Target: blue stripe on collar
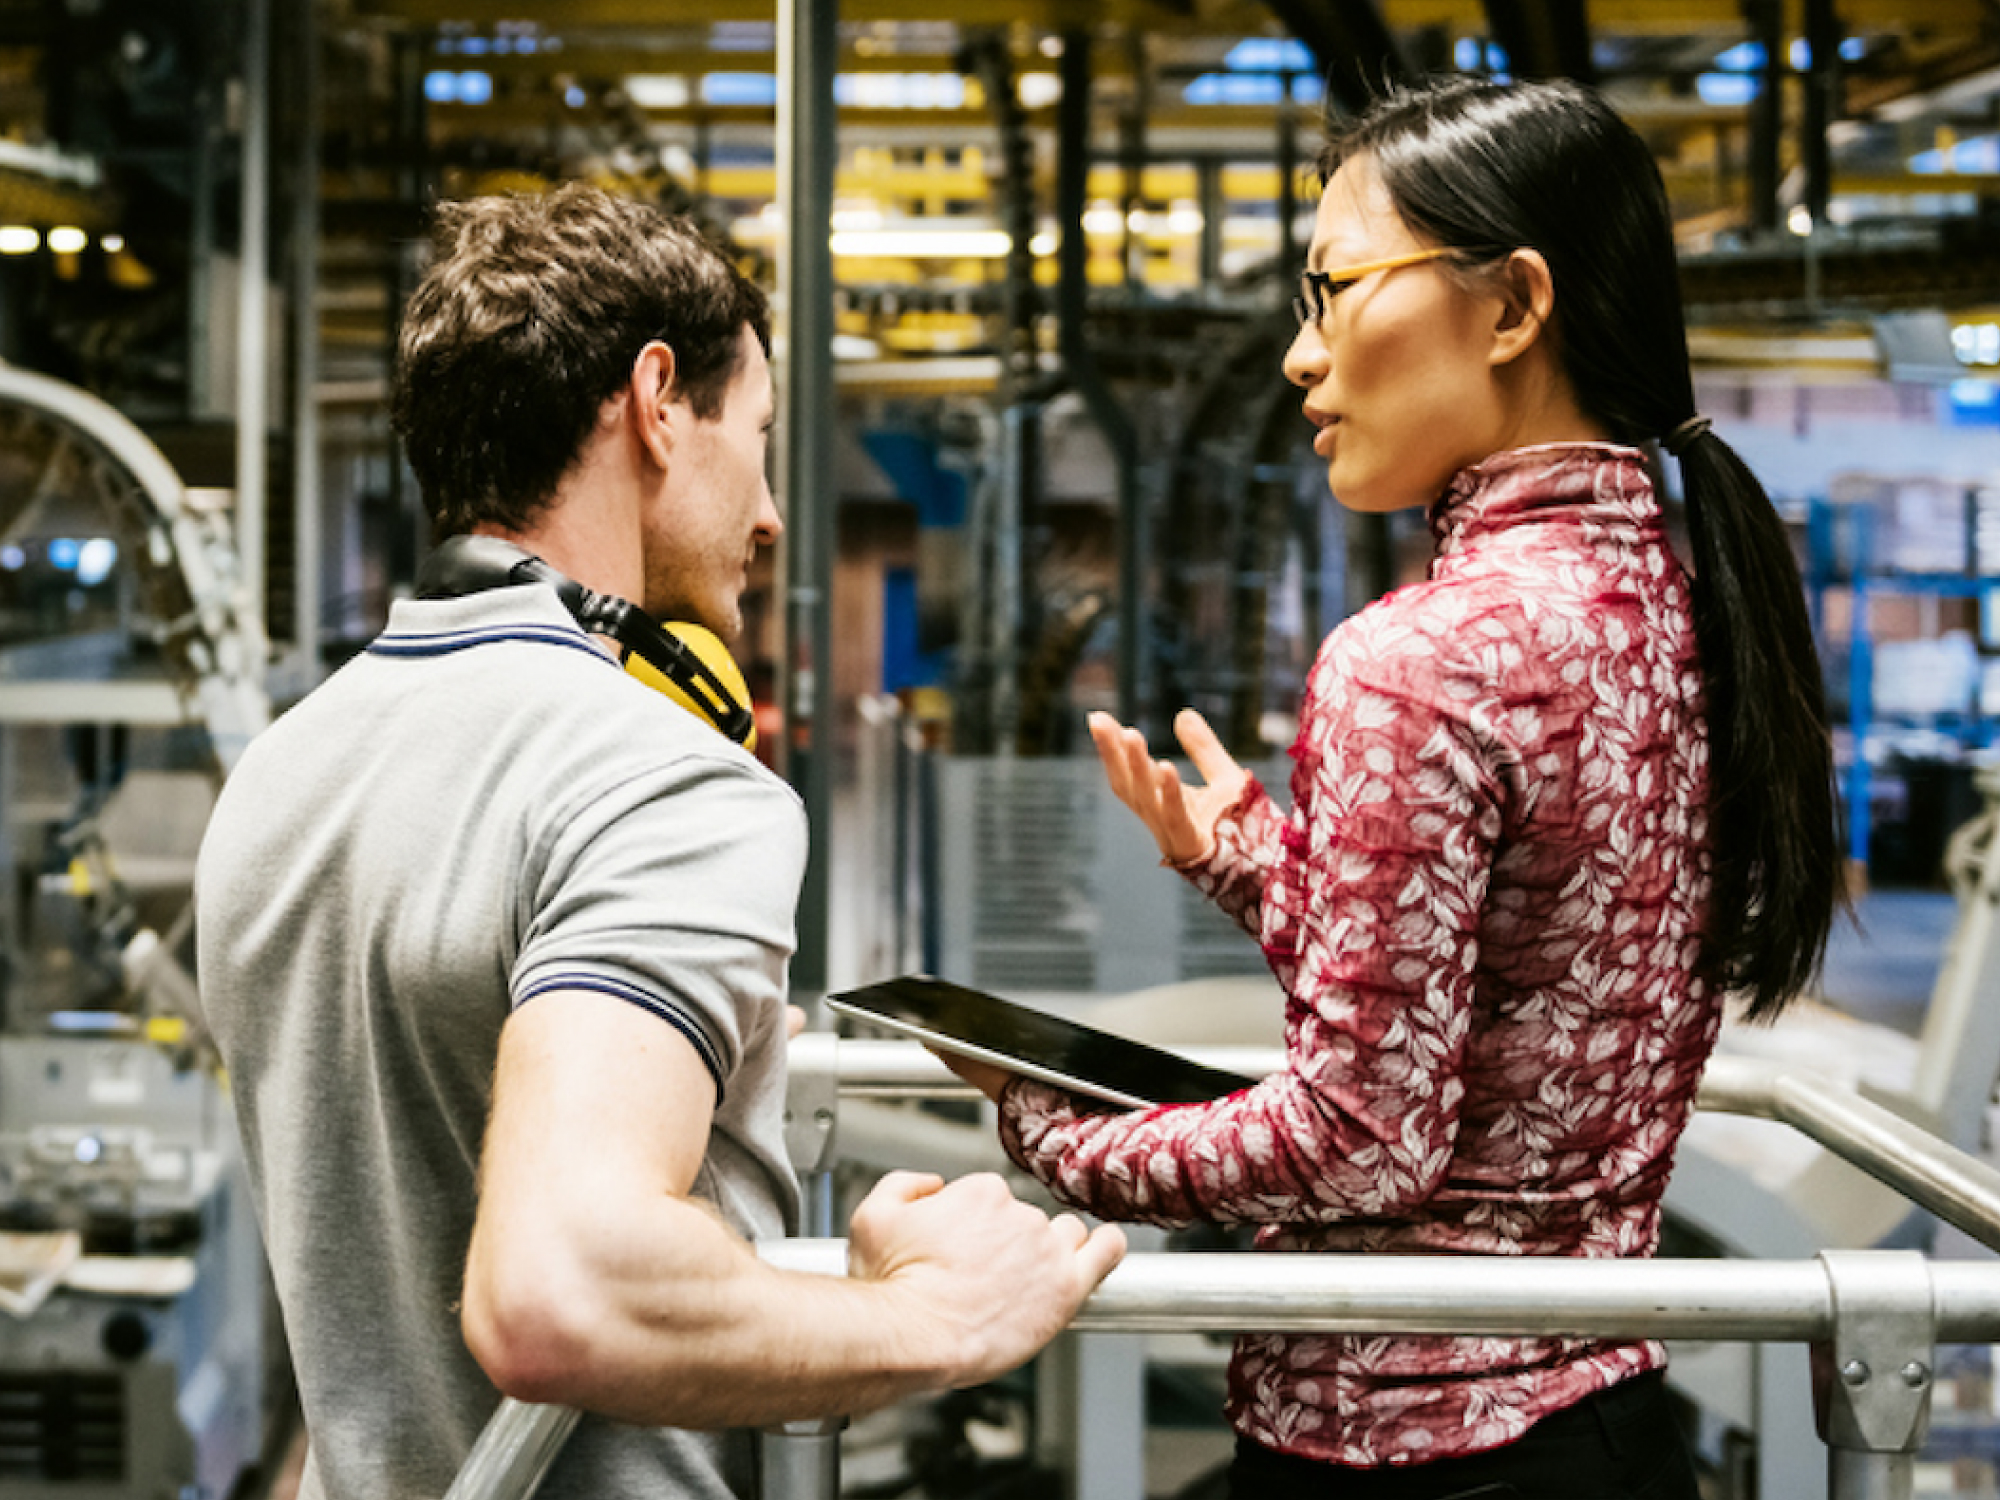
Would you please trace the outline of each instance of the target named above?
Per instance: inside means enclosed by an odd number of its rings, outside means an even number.
[[[369,654],[394,657],[435,657],[487,645],[521,642],[565,647],[583,652],[615,667],[616,663],[575,629],[516,624],[502,627],[475,628],[410,634],[383,634],[365,648]]]

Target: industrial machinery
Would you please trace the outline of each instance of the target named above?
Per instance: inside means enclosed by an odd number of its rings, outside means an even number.
[[[0,807],[0,857],[12,877],[0,916],[0,1496],[25,1500],[224,1500],[262,1454],[270,1397],[267,1280],[228,1095],[207,1057],[189,961],[193,856],[219,777],[270,714],[262,686],[265,642],[247,609],[225,508],[214,495],[191,494],[156,448],[117,411],[72,386],[0,365]]]

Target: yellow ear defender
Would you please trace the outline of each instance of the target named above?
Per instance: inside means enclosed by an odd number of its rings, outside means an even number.
[[[627,672],[728,733],[748,749],[755,749],[757,740],[753,718],[747,721],[740,737],[723,726],[750,699],[750,693],[741,669],[720,638],[703,626],[687,622],[667,622],[660,627],[665,634],[677,640],[707,670],[702,674],[687,672],[676,678],[633,649],[625,649],[622,660]]]
[[[620,659],[629,674],[666,695],[746,748],[755,748],[755,730],[746,679],[720,639],[703,626],[682,622],[663,626],[630,601],[593,592],[520,547],[496,537],[465,535],[448,538],[427,558],[416,583],[419,598],[449,598],[513,584],[536,582],[550,586],[583,629],[612,637],[618,644]]]

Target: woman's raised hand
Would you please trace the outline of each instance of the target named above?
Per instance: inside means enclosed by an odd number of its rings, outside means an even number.
[[[1143,735],[1101,712],[1090,713],[1087,722],[1112,790],[1147,826],[1166,860],[1180,864],[1206,855],[1212,847],[1218,818],[1239,799],[1250,776],[1227,752],[1202,715],[1191,709],[1182,709],[1174,721],[1175,734],[1205,784],[1186,786],[1172,762],[1153,760]]]

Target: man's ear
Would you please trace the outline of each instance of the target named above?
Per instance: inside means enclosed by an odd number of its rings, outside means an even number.
[[[677,432],[678,414],[674,397],[677,362],[671,346],[654,339],[636,357],[628,380],[626,414],[636,436],[663,468],[668,464]]]
[[[1527,247],[1513,251],[1499,274],[1501,313],[1495,327],[1490,362],[1495,365],[1510,363],[1534,345],[1546,329],[1553,314],[1554,296],[1552,272],[1541,252]]]

